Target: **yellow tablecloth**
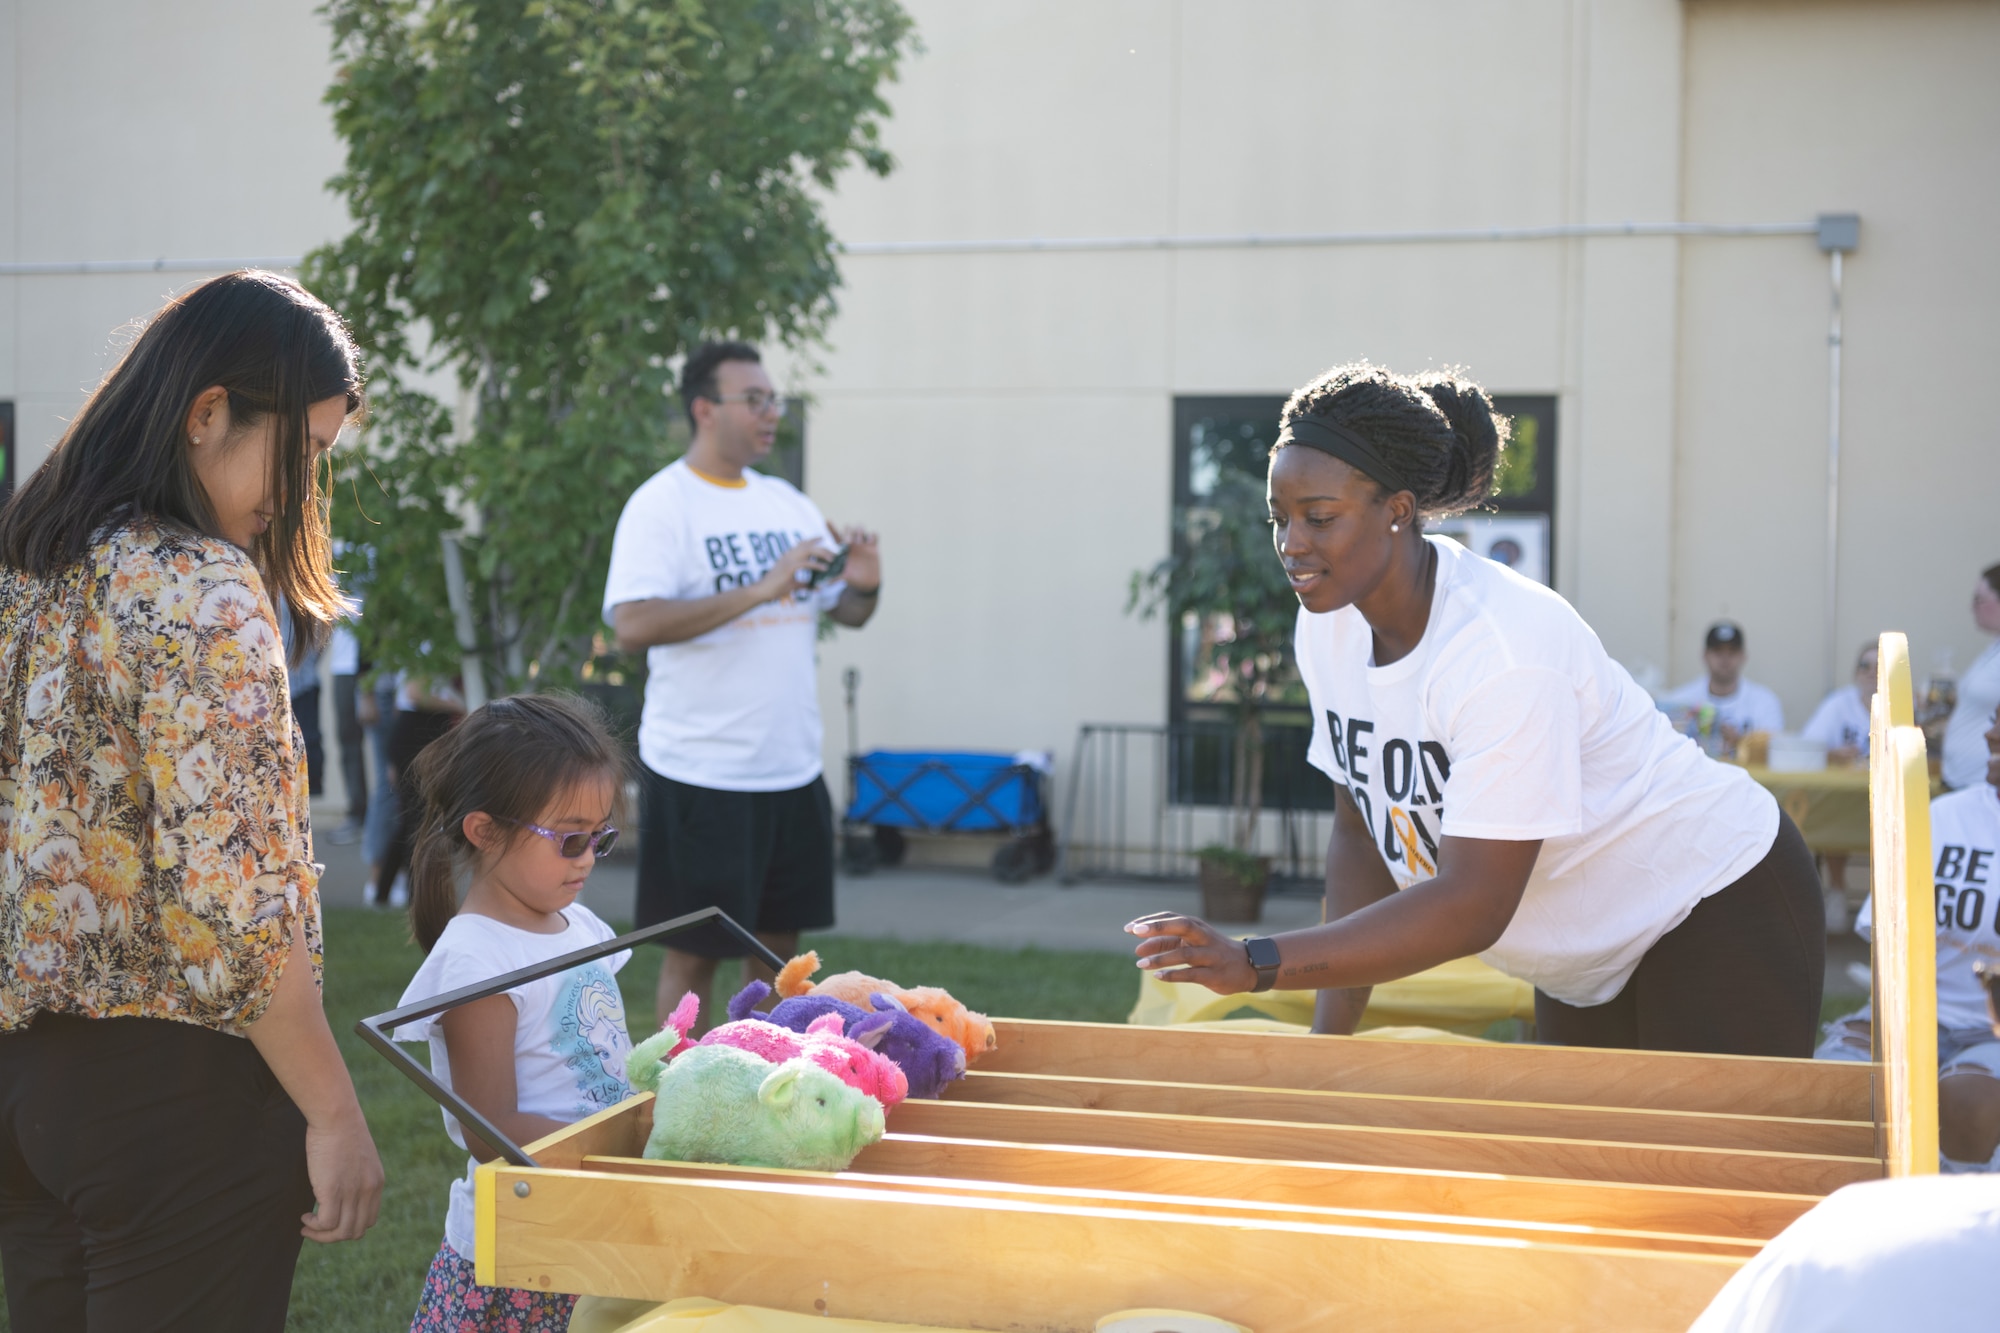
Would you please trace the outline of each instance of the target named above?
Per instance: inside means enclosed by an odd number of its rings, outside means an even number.
[[[932,1326],[829,1318],[750,1306],[731,1305],[703,1298],[685,1298],[661,1304],[587,1296],[580,1299],[569,1325],[569,1333],[967,1333],[971,1331]],[[1107,1314],[1096,1325],[1107,1333],[1124,1333],[1136,1327],[1172,1333],[1250,1333],[1239,1325],[1209,1317],[1162,1310],[1132,1310]]]
[[[1514,1017],[1533,1022],[1533,988],[1473,958],[1463,958],[1398,981],[1376,986],[1359,1028],[1363,1031],[1393,1027],[1437,1029],[1477,1037],[1495,1022]],[[1139,997],[1127,1021],[1139,1025],[1166,1026],[1214,1023],[1246,1008],[1289,1028],[1308,1028],[1313,1017],[1314,991],[1271,991],[1260,994],[1218,995],[1199,985],[1166,983],[1147,973],[1140,973]]]
[[[1869,847],[1868,769],[1861,767],[1803,772],[1783,772],[1750,766],[1749,775],[1773,794],[1801,831],[1809,847],[1817,853],[1865,854]]]

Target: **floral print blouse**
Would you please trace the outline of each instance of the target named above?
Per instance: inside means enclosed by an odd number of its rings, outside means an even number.
[[[250,558],[234,545],[147,519],[102,529],[83,561],[49,578],[0,568],[0,1032],[25,1027],[38,1012],[165,1018],[239,1034],[270,1001],[298,922],[319,979],[322,951],[316,867],[312,863],[303,749],[292,717],[281,637],[260,575]]]

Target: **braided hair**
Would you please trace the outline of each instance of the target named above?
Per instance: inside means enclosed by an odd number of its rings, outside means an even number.
[[[1281,427],[1299,418],[1315,418],[1362,436],[1409,485],[1416,499],[1419,518],[1448,516],[1478,507],[1492,494],[1496,468],[1509,434],[1509,421],[1495,413],[1483,388],[1452,368],[1404,377],[1364,361],[1334,367],[1291,395],[1282,412]]]

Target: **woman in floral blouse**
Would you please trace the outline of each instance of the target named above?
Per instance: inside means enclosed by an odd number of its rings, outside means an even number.
[[[241,271],[206,283],[163,308],[80,410],[56,448],[0,514],[0,1256],[13,1328],[49,1333],[89,1329],[281,1330],[300,1242],[357,1238],[376,1218],[382,1170],[320,1003],[321,929],[304,770],[272,600],[288,598],[306,649],[324,640],[336,610],[319,461],[361,401],[353,345],[337,316],[295,284],[271,274]]]

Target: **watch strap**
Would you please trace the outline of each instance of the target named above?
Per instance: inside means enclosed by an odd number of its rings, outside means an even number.
[[[1277,979],[1280,963],[1280,952],[1274,941],[1267,937],[1250,937],[1244,941],[1249,961],[1256,973],[1256,982],[1252,992],[1259,993],[1272,989]]]

